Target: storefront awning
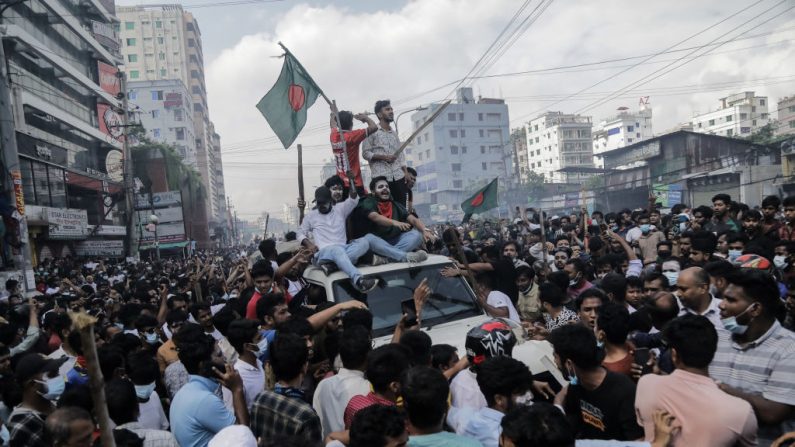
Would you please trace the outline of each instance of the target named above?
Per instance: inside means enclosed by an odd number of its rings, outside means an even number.
[[[168,243],[160,244],[159,246],[161,250],[167,249],[182,248],[186,247],[189,241],[185,241],[181,242]],[[142,245],[138,250],[150,250],[155,249],[155,245]]]

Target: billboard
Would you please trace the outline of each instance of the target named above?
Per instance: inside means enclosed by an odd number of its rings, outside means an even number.
[[[99,121],[99,129],[102,133],[106,134],[109,141],[114,140],[118,142],[121,142],[123,138],[123,122],[121,116],[113,110],[111,106],[107,104],[97,104],[97,108]]]
[[[119,257],[124,256],[124,244],[123,240],[86,240],[75,243],[75,251],[78,256],[86,256]]]
[[[160,224],[172,222],[179,222],[183,221],[183,216],[182,209],[178,207],[155,209],[154,214],[158,217]],[[137,210],[139,221],[144,222],[148,222],[149,217],[152,213],[148,210]]]
[[[136,199],[135,208],[139,210],[149,210],[153,204],[154,208],[159,208],[175,206],[181,206],[182,200],[180,191],[167,191],[169,192],[154,193],[151,205],[150,203],[149,194],[137,194]]]
[[[98,65],[99,85],[104,91],[114,96],[118,95],[121,91],[120,83],[120,79],[118,76],[118,69],[115,67],[100,61],[98,61]]]
[[[184,222],[177,222],[162,224],[162,223],[157,226],[157,239],[160,244],[166,243],[187,241],[184,225]],[[142,232],[140,240],[141,243],[150,244],[155,241],[155,234],[144,229]]]
[[[86,210],[57,208],[52,208],[46,207],[45,209],[45,217],[48,223],[48,235],[50,239],[83,239],[87,236],[88,226]]]

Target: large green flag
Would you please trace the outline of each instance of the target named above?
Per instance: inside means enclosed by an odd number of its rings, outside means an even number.
[[[287,52],[284,56],[284,63],[279,77],[275,84],[270,90],[259,102],[256,107],[266,119],[272,129],[281,141],[285,149],[293,143],[306,123],[307,109],[312,106],[321,91],[314,81],[291,53]]]
[[[470,218],[472,214],[481,213],[494,208],[498,206],[498,178],[496,178],[487,185],[463,202],[461,203],[461,207],[465,214],[462,223],[466,223]]]

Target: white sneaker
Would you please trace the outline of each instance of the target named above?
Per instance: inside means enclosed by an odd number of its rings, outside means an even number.
[[[419,250],[414,252],[410,252],[406,254],[406,258],[407,262],[413,263],[417,263],[422,262],[428,259],[428,255],[426,251]]]

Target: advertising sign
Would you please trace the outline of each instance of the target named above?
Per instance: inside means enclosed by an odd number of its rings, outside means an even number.
[[[124,244],[123,240],[86,240],[75,243],[75,251],[78,256],[86,256],[119,257],[124,256]]]
[[[157,239],[160,244],[175,242],[181,242],[186,240],[184,225],[184,222],[174,222],[176,223],[159,224],[157,227]],[[155,240],[154,232],[150,232],[143,230],[141,240],[142,243],[153,243]]]
[[[25,216],[25,206],[21,172],[15,169],[11,173],[13,183],[15,198],[16,208],[20,215]]]
[[[117,75],[118,69],[108,64],[99,61],[98,64],[99,84],[102,89],[115,97],[121,91],[120,84],[120,79]]]
[[[183,216],[182,209],[178,207],[167,208],[155,209],[154,213],[158,218],[160,224],[175,222],[183,222]],[[148,222],[152,213],[148,210],[141,210],[137,212],[138,214],[138,218],[140,222]]]
[[[118,182],[123,182],[123,155],[121,151],[117,150],[110,150],[107,154],[105,160],[106,172],[110,180]]]
[[[155,193],[152,199],[152,203],[155,208],[162,208],[177,205],[181,205],[181,191],[167,191],[169,192]],[[149,198],[149,194],[137,194],[135,208],[139,210],[149,210],[151,206]]]
[[[55,208],[45,208],[45,216],[49,227],[48,234],[51,239],[82,239],[86,237],[88,229],[86,210]]]
[[[117,141],[121,141],[123,136],[123,122],[121,116],[113,110],[113,108],[107,104],[97,104],[97,108],[99,120],[99,128],[102,133],[106,134],[110,138]]]
[[[657,202],[662,204],[663,207],[670,207],[677,204],[682,203],[682,189],[680,185],[676,184],[667,185],[661,184],[653,184],[653,193],[657,198]]]

